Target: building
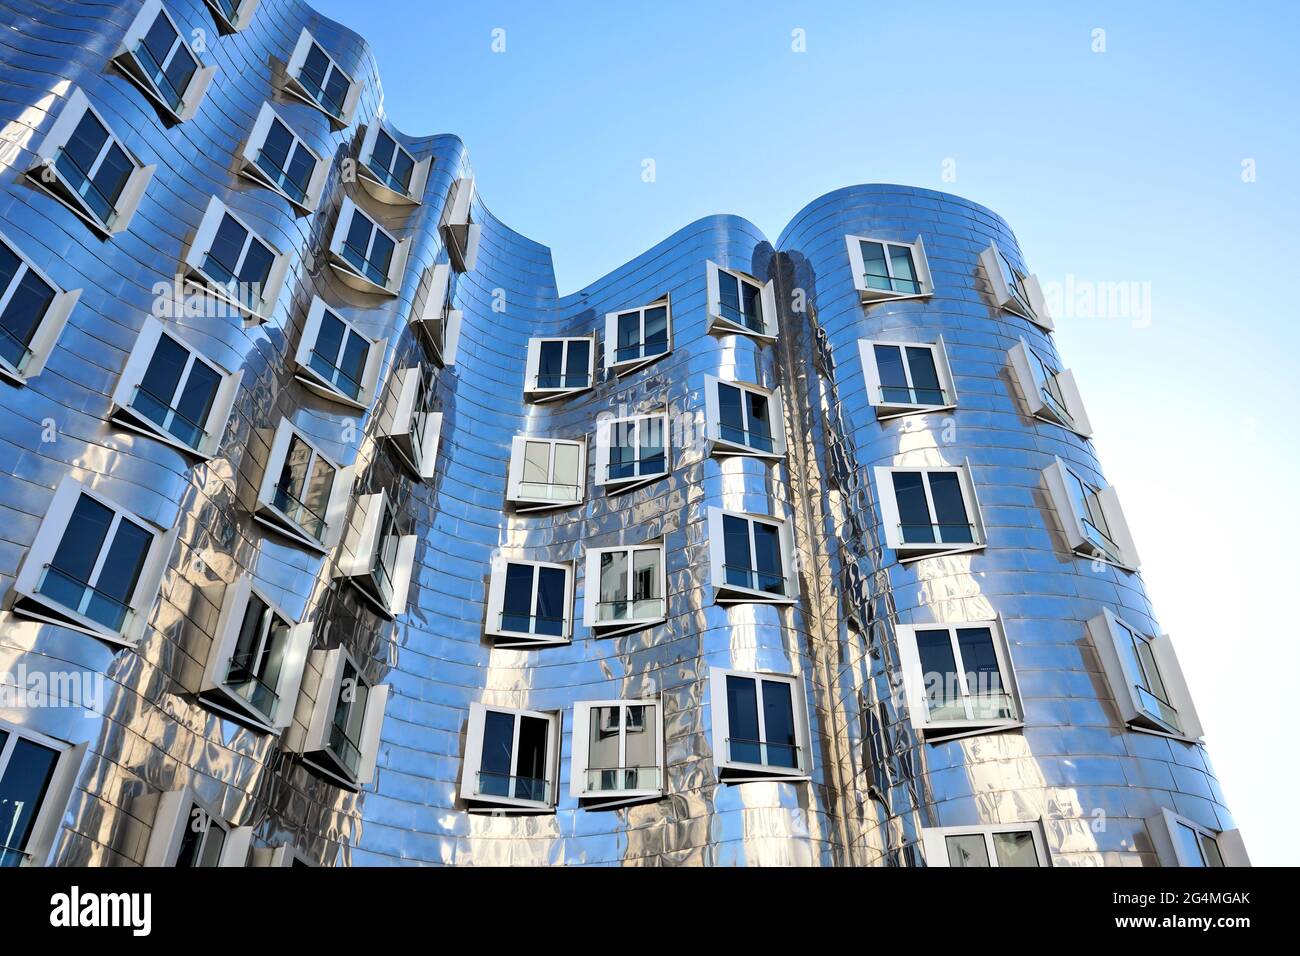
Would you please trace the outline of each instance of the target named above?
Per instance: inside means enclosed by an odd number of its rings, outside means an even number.
[[[65,3],[54,13],[4,1],[4,183],[0,193],[0,472],[0,672],[10,692],[0,708],[0,839],[6,864],[113,865],[644,864],[1003,865],[1244,864],[1244,850],[1210,768],[1171,640],[1158,630],[1119,502],[1094,457],[1082,391],[1055,351],[1047,300],[1005,222],[958,196],[899,186],[852,186],[814,200],[773,244],[745,220],[723,215],[695,222],[583,291],[559,296],[547,249],[500,224],[480,199],[463,144],[453,136],[412,137],[383,112],[377,69],[363,41],[295,0],[135,0],[117,5]]]

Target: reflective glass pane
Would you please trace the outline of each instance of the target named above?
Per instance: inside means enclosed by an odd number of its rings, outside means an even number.
[[[530,565],[511,563],[506,566],[503,596],[503,618],[501,626],[503,630],[529,633],[533,632],[533,584],[536,570]]]
[[[600,590],[600,619],[615,620],[628,617],[630,613],[630,606],[628,590],[628,556],[626,551],[603,552],[599,558],[600,568],[599,586]]]
[[[910,404],[916,402],[909,388],[906,374],[903,364],[901,349],[897,346],[874,345],[873,349],[878,375],[881,385],[881,395],[871,397],[886,402]]]
[[[765,591],[776,594],[786,594],[780,542],[780,528],[765,523],[755,522],[753,526],[754,550],[756,582],[753,586]]]
[[[1009,702],[1002,699],[1006,696],[992,633],[989,628],[959,628],[956,633],[969,695],[987,699],[982,713],[973,713],[973,717],[993,717],[1012,716],[1003,712]]]
[[[563,568],[541,567],[538,570],[538,586],[536,620],[536,633],[553,636],[560,636],[564,635],[567,612],[566,602],[567,574]]]
[[[918,472],[894,472],[891,477],[894,488],[896,504],[900,519],[902,541],[906,543],[930,543],[936,540],[935,533],[924,488],[924,475]]]
[[[941,541],[947,543],[969,543],[975,539],[966,510],[959,474],[955,472],[940,471],[928,473],[931,493]]]
[[[648,789],[658,787],[658,763],[657,720],[654,705],[630,705],[626,708],[625,731],[625,765],[629,770],[625,777],[625,786],[630,789]]]
[[[749,535],[750,522],[746,519],[730,515],[723,515],[724,572],[727,583],[743,587],[755,587]]]
[[[507,796],[511,794],[512,759],[515,715],[488,709],[485,714],[482,748],[477,793],[494,796]]]
[[[966,718],[965,708],[960,699],[960,684],[952,648],[950,635],[948,629],[927,629],[914,632],[924,685],[926,689],[930,720],[959,719]]]
[[[761,742],[759,738],[758,705],[756,684],[755,679],[728,675],[726,679],[729,759],[734,762],[761,764]]]
[[[26,847],[58,760],[58,751],[24,738],[18,738],[0,777],[0,866],[19,866],[25,859],[20,852]],[[0,730],[0,753],[4,750],[8,734]]]
[[[590,384],[589,377],[589,368],[591,356],[591,341],[588,339],[569,341],[568,345],[567,378],[564,386],[577,388],[584,387]]]
[[[946,839],[946,843],[950,866],[967,868],[990,867],[990,863],[984,834],[949,835]]]
[[[799,765],[792,696],[793,687],[788,682],[763,680],[762,685],[766,761],[768,766],[795,768]]]
[[[877,242],[869,241],[860,241],[860,246],[863,262],[865,284],[867,288],[885,291],[891,291],[890,278],[883,245]]]
[[[622,707],[616,705],[591,708],[589,716],[588,764],[589,778],[588,786],[594,789],[607,790],[622,790],[621,774],[617,772],[622,765],[620,761],[620,732]]]
[[[550,722],[542,718],[520,715],[519,720],[519,731],[518,750],[515,768],[515,796],[519,799],[542,801],[548,800],[547,785],[547,754]]]
[[[934,351],[928,347],[908,347],[906,351],[908,366],[911,376],[914,400],[918,404],[942,404],[945,400],[935,364]]]
[[[999,867],[1039,867],[1039,862],[1031,831],[1017,831],[1013,832],[1000,832],[991,835]]]

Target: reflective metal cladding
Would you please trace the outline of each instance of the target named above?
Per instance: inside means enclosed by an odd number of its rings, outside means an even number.
[[[1161,633],[1142,585],[1136,546],[1095,455],[1081,389],[1054,347],[1049,300],[1002,218],[961,197],[896,185],[850,186],[812,201],[774,243],[737,216],[700,219],[577,294],[557,293],[548,249],[506,228],[483,205],[462,143],[453,136],[408,136],[384,110],[376,65],[364,41],[294,0],[137,0],[45,10],[0,1],[7,44],[0,221],[0,588],[0,861],[7,865],[1234,865],[1247,859],[1207,757],[1172,638]]]

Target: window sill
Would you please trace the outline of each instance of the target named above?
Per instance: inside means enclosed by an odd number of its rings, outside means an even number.
[[[27,177],[43,192],[70,210],[88,225],[103,239],[110,239],[115,232],[121,231],[123,226],[114,228],[107,225],[80,203],[64,195],[64,191],[75,194],[65,182],[56,165],[52,163],[47,167],[42,163],[28,170]],[[53,183],[44,181],[41,172],[47,168],[53,172],[56,178]],[[51,188],[57,184],[59,189]]]
[[[594,637],[598,639],[615,637],[657,626],[666,622],[666,617],[659,616],[652,618],[633,619],[614,621],[596,622],[589,625]]]
[[[267,502],[258,501],[253,518],[271,529],[321,555],[328,554],[332,547],[313,538],[276,507]]]
[[[350,119],[342,115],[333,113],[312,96],[300,83],[296,76],[287,76],[283,89],[284,93],[301,101],[327,117],[336,132],[346,128],[350,125]]]
[[[77,612],[55,603],[38,594],[15,588],[11,611],[14,615],[43,623],[56,625],[68,628],[122,649],[133,649],[138,646],[139,635],[129,635],[110,630]],[[139,613],[132,607],[131,614],[135,618]]]
[[[858,286],[857,289],[862,306],[881,302],[911,300],[930,298],[933,294],[932,289],[916,293],[901,293]]]
[[[240,175],[273,192],[285,199],[300,215],[308,215],[316,211],[318,200],[314,199],[310,202],[297,200],[276,183],[254,163],[246,162],[241,166]]]
[[[909,416],[923,414],[954,411],[957,407],[955,403],[951,403],[939,405],[919,405],[883,403],[874,406],[878,421],[887,421]]]
[[[364,412],[368,410],[371,402],[350,398],[336,388],[308,366],[296,363],[295,379],[306,388],[324,399]],[[363,396],[370,390],[364,389]]]
[[[758,458],[772,461],[785,460],[787,452],[783,449],[775,449],[769,452],[738,443],[725,440],[718,437],[710,437],[709,442],[709,455],[713,457],[747,457]]]
[[[797,597],[776,594],[729,584],[714,584],[715,594],[715,604],[751,604],[756,603],[778,605],[794,605],[797,601]]]
[[[380,285],[356,271],[354,267],[335,252],[331,251],[329,255],[330,265],[342,281],[351,288],[361,292],[393,297],[398,296],[398,290],[393,288],[391,277],[388,285]]]
[[[532,801],[503,797],[476,795],[466,808],[467,812],[474,814],[494,813],[525,814],[555,814],[556,805],[540,801]]]
[[[389,205],[399,205],[418,206],[424,201],[408,192],[402,193],[385,184],[373,174],[365,164],[357,163],[357,174],[363,188],[376,200]]]
[[[517,497],[511,497],[506,500],[513,506],[516,512],[530,512],[565,509],[578,506],[584,504],[584,498],[578,498],[570,500],[544,499],[533,499]]]
[[[572,644],[572,635],[539,635],[526,632],[515,632],[496,630],[486,630],[485,635],[493,639],[494,646],[505,649],[527,649],[537,647],[561,646]]]
[[[196,461],[210,461],[214,456],[214,452],[207,452],[186,444],[131,407],[114,405],[109,417],[111,420],[131,430],[162,442],[185,454]]]
[[[909,545],[903,544],[892,546],[899,564],[905,564],[928,558],[951,556],[981,551],[988,547],[984,541],[970,544],[952,545],[935,544],[931,545]]]
[[[280,730],[274,727],[271,719],[259,711],[241,697],[222,685],[199,696],[205,705],[231,719],[256,731],[279,736]]]
[[[629,491],[658,481],[669,476],[669,470],[649,475],[640,475],[628,478],[604,478],[596,480],[596,485],[605,489],[607,495]]]
[[[650,356],[618,361],[611,364],[608,370],[616,377],[630,374],[639,370],[664,358],[671,353],[672,349],[670,348],[663,352]]]
[[[534,387],[525,390],[525,397],[529,402],[540,404],[580,394],[592,390],[593,386],[589,384],[583,387],[573,388],[541,389]]]
[[[764,342],[775,342],[778,334],[767,332],[759,332],[749,327],[731,320],[721,315],[711,314],[709,318],[708,329],[709,334],[737,334],[749,337]]]
[[[811,774],[798,768],[774,768],[762,765],[729,762],[718,765],[718,773],[720,782],[727,784],[751,782],[802,782],[811,781]]]
[[[916,723],[916,727],[927,744],[937,744],[947,741],[1023,729],[1024,721],[1019,718],[999,721],[947,721],[935,723]]]
[[[223,285],[210,277],[198,266],[189,266],[189,273],[185,279],[186,284],[197,289],[201,294],[208,295],[238,312],[246,321],[256,324],[264,324],[269,320],[267,304],[261,300],[257,308],[253,308],[233,297],[225,290]],[[205,317],[208,310],[204,308]]]
[[[343,769],[326,749],[301,756],[301,762],[330,780],[344,789],[351,792],[358,792],[363,788],[347,771]]]

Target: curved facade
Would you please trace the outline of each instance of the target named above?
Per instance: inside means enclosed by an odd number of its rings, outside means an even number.
[[[104,866],[176,862],[163,819],[192,800],[262,862],[275,850],[313,864],[940,865],[947,837],[1032,832],[1041,864],[1155,865],[1183,862],[1178,826],[1222,842],[1229,863],[1236,833],[1188,711],[1158,727],[1132,705],[1112,627],[1160,635],[1140,578],[1124,554],[1086,557],[1050,477],[1068,473],[1106,489],[1091,443],[1041,410],[1010,354],[1018,345],[1062,369],[1039,301],[1034,321],[1006,307],[984,253],[993,244],[1017,271],[1024,261],[1009,227],[989,210],[951,195],[897,186],[854,186],[819,198],[799,213],[775,244],[736,216],[701,219],[577,294],[558,295],[548,250],[498,222],[476,197],[464,228],[455,209],[473,180],[459,139],[388,134],[426,168],[417,204],[392,203],[356,173],[383,105],[377,70],[363,41],[293,0],[245,1],[220,32],[216,2],[165,0],[181,35],[204,30],[200,63],[216,70],[193,115],[170,116],[112,61],[144,4],[0,4],[6,38],[2,237],[60,290],[81,290],[38,373],[3,381],[0,676],[50,691],[0,706],[0,784],[15,787],[21,767],[3,748],[24,737],[58,752],[39,820],[7,819],[9,862]],[[86,623],[100,592],[78,591],[80,621],[50,610],[50,570],[33,577],[34,553],[60,569],[58,491],[69,480],[157,532],[157,588],[134,596],[133,639],[107,639]],[[120,386],[151,319],[234,377],[228,417],[201,456],[132,419]],[[29,173],[76,90],[150,174],[134,211],[102,233]],[[167,313],[157,303],[200,245],[213,198],[285,258],[285,277],[262,320]],[[652,701],[664,729],[652,794],[603,808],[576,786],[575,702]],[[211,666],[251,588],[303,631],[302,681],[260,722],[212,691]],[[568,565],[567,640],[522,649],[494,636],[493,570],[513,563]],[[619,633],[583,621],[599,589],[585,571],[591,549],[662,543],[663,590],[651,624]],[[321,548],[286,532],[278,500],[285,420],[338,469]],[[907,538],[908,493],[877,468],[962,471],[970,547],[917,549]],[[509,461],[517,436],[582,441],[581,502],[534,511],[518,507]],[[601,483],[600,421],[665,412],[671,435],[667,475],[618,492]],[[266,105],[322,163],[314,205],[241,173],[241,154]],[[872,396],[890,389],[864,343],[941,344],[951,375],[942,401],[888,414]],[[321,320],[315,300],[371,343],[372,364],[348,401],[295,365]],[[357,566],[376,503],[386,501],[411,548],[406,602],[369,599]],[[783,585],[734,589],[722,511],[780,521]],[[595,357],[591,386],[544,401],[525,399],[530,339],[589,337]],[[520,769],[527,727],[516,715],[507,797],[528,777],[545,785],[512,802],[484,779],[494,738],[477,705],[543,716],[554,734],[531,777]],[[643,367],[617,374],[606,363],[607,316],[668,298],[672,348]],[[785,447],[755,455],[717,438],[715,381],[747,383],[767,398]],[[945,698],[909,685],[918,650],[939,627],[988,626],[1001,657],[975,665],[979,636],[957,639],[961,691]],[[370,772],[319,758],[339,711],[332,651],[344,648],[381,711],[349,732]],[[440,421],[432,474],[413,473],[392,426],[408,370],[419,368]],[[335,234],[354,206],[399,241],[383,291],[340,259]],[[767,285],[763,336],[715,320],[723,298],[710,263]],[[912,280],[888,267],[891,289],[864,292],[850,235],[911,250]],[[302,30],[352,83],[334,120],[299,96],[316,74]],[[425,322],[442,275],[460,322],[455,359],[433,348]],[[1006,712],[970,711],[973,677],[991,673]],[[1153,652],[1170,709],[1186,697],[1162,643]],[[934,716],[942,703],[966,703],[966,718],[941,726]],[[86,566],[101,586],[116,558]],[[746,584],[761,582],[756,537]],[[747,716],[763,715],[751,755]],[[788,718],[795,757],[776,740]],[[925,500],[941,509],[938,479]]]

